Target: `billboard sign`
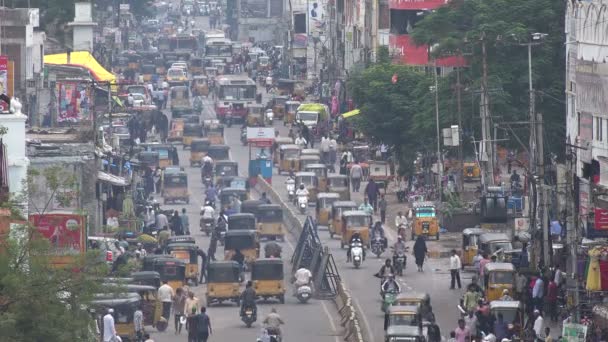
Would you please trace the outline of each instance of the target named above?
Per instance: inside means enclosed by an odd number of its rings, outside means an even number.
[[[56,82],[56,88],[58,111],[57,122],[78,122],[90,119],[90,106],[91,102],[90,95],[90,87],[76,82],[66,81]]]
[[[43,238],[48,239],[51,246],[51,254],[57,256],[72,256],[84,254],[86,245],[86,216],[66,213],[50,213],[48,214],[34,214],[29,216],[30,223],[33,225]]]

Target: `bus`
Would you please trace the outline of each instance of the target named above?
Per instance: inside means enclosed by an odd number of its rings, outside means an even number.
[[[169,40],[169,50],[176,54],[178,58],[188,60],[191,56],[196,54],[198,49],[198,41],[196,37],[190,34],[180,34],[172,36]]]
[[[248,112],[248,106],[255,103],[256,95],[256,83],[250,78],[244,75],[222,75],[217,78],[215,82],[216,91],[215,110],[218,118],[223,121],[230,110],[231,114],[230,117],[234,119],[246,119]]]
[[[205,62],[207,66],[211,66],[211,60],[221,60],[227,64],[232,63],[233,45],[231,40],[224,38],[210,38],[206,37],[205,54]]]

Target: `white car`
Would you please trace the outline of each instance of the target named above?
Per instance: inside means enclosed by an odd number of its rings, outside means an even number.
[[[132,94],[133,100],[133,106],[136,107],[140,107],[146,104],[146,99],[144,95],[142,94]]]

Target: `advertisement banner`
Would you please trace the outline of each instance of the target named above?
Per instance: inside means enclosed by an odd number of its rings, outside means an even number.
[[[73,214],[51,214],[34,214],[29,216],[30,223],[35,226],[37,230],[44,238],[48,239],[51,245],[51,254],[58,256],[78,255],[85,252],[86,227],[85,216]]]
[[[573,342],[582,342],[586,341],[587,326],[580,324],[569,323],[563,324],[562,335],[562,341]]]
[[[0,56],[0,93],[5,95],[10,96],[9,92],[8,77],[9,63],[8,56]],[[0,112],[8,111],[8,105],[4,101],[0,101]]]
[[[579,211],[580,221],[586,229],[586,225],[589,211],[589,200],[590,186],[588,181],[579,177]]]
[[[308,26],[309,24],[308,31],[309,35],[319,34],[325,31],[325,15],[324,4],[319,1],[315,1],[313,2],[309,2],[308,9]]]
[[[599,208],[594,208],[594,228],[597,230],[608,230],[608,210],[603,209]]]
[[[294,38],[293,45],[294,48],[306,48],[307,46],[307,35],[305,34],[294,34]]]
[[[58,105],[58,113],[57,122],[77,122],[90,119],[90,114],[89,107],[91,102],[90,97],[90,88],[84,84],[80,84],[77,82],[56,82],[56,89]]]

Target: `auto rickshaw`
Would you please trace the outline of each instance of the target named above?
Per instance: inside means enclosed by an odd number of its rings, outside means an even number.
[[[286,144],[279,147],[279,157],[278,170],[279,174],[284,171],[289,172],[297,172],[300,168],[300,162],[299,158],[301,149],[299,145],[291,144]]]
[[[119,284],[107,284],[110,285],[115,285],[117,291],[121,292],[121,295],[132,294],[138,294],[142,300],[142,309],[145,327],[150,325],[157,328],[161,332],[166,329],[167,325],[161,323],[162,309],[162,304],[158,297],[158,288],[153,286],[134,284],[129,284],[125,285]],[[108,294],[108,297],[115,297],[116,293]],[[106,296],[103,294],[95,297],[100,299]]]
[[[198,75],[193,77],[192,85],[193,95],[196,96],[203,96],[207,97],[209,94],[209,89],[208,80],[207,76],[202,75]]]
[[[283,145],[291,145],[295,144],[293,138],[289,137],[282,136],[274,137],[274,141],[272,149],[273,159],[273,163],[274,165],[278,165],[280,160],[279,155],[280,147]]]
[[[347,211],[342,213],[341,240],[341,249],[349,245],[352,236],[355,232],[359,233],[364,246],[368,248],[370,247],[369,231],[372,221],[372,217],[363,211],[357,210]]]
[[[185,274],[186,264],[182,260],[175,258],[167,256],[162,256],[153,260],[153,266],[155,271],[159,273],[163,282],[167,281],[168,285],[172,287],[174,290],[185,285]]]
[[[478,164],[474,162],[467,162],[463,163],[463,180],[466,182],[472,182],[481,180],[481,172],[480,168]]]
[[[422,319],[419,311],[419,307],[414,305],[392,305],[387,307],[388,313],[388,327],[403,326],[408,326],[417,328],[422,329]]]
[[[485,265],[483,283],[484,281],[485,298],[490,302],[499,299],[505,289],[509,291],[509,293],[513,293],[515,279],[514,275],[515,271],[513,264],[507,263],[492,262]]]
[[[216,67],[205,67],[205,73],[207,77],[211,80],[214,80],[218,74],[218,71]]]
[[[295,86],[298,82],[297,80],[287,79],[278,79],[276,83],[277,91],[279,94],[284,95],[291,95],[295,93]]]
[[[191,280],[197,287],[200,274],[200,271],[198,263],[198,246],[193,244],[185,243],[173,243],[167,245],[167,250],[172,257],[182,260],[186,264],[185,275],[186,281]]]
[[[257,209],[257,229],[259,237],[262,238],[277,239],[284,240],[283,213],[282,207],[278,204],[262,204]]]
[[[249,192],[249,184],[248,179],[244,177],[228,176],[219,176],[217,180],[216,186],[221,189],[230,188],[243,189]]]
[[[297,101],[286,101],[285,106],[285,114],[283,118],[283,121],[284,125],[291,124],[294,122],[297,108],[301,105],[301,102]]]
[[[384,342],[400,342],[404,341],[411,342],[425,342],[426,340],[419,327],[407,326],[389,326],[385,332]]]
[[[224,139],[224,125],[217,120],[204,120],[204,126],[205,136],[210,139],[211,143],[215,145],[221,145],[225,144]]]
[[[260,72],[267,71],[270,67],[270,60],[269,56],[260,56],[258,59],[257,68],[258,72]]]
[[[336,174],[332,174],[327,176],[327,182],[326,191],[338,193],[341,201],[350,201],[350,190],[349,177],[346,175]]]
[[[413,241],[417,236],[421,235],[427,238],[433,236],[439,241],[439,224],[436,212],[435,203],[426,201],[428,202],[414,202],[413,207],[414,215],[412,227],[411,238]]]
[[[159,158],[159,152],[157,151],[142,151],[141,153],[140,151],[138,158],[141,164],[146,166],[150,168],[151,170],[155,170],[160,165]]]
[[[219,201],[222,209],[227,210],[231,203],[233,197],[238,197],[241,202],[247,200],[247,190],[238,188],[223,188],[219,194]]]
[[[133,284],[145,285],[152,286],[158,289],[161,286],[160,275],[158,272],[152,271],[141,271],[137,272],[134,272],[130,275],[133,279]]]
[[[392,305],[401,306],[416,306],[420,307],[424,303],[430,301],[430,297],[428,293],[416,292],[403,292],[396,296],[395,300]]]
[[[480,228],[467,228],[462,231],[463,236],[462,241],[462,261],[461,261],[463,268],[466,266],[473,266],[473,258],[478,254],[479,248],[479,236],[484,233],[484,230]]]
[[[330,223],[331,212],[333,203],[340,200],[340,195],[337,193],[322,192],[317,195],[316,212],[316,221],[319,226],[325,226],[329,227]]]
[[[141,73],[143,77],[144,82],[150,82],[152,78],[152,77],[156,70],[156,66],[153,64],[143,64],[141,68]]]
[[[487,253],[489,255],[496,255],[498,260],[502,262],[509,262],[511,261],[510,257],[513,250],[511,239],[504,233],[491,233],[487,232],[489,233],[484,233],[479,236],[479,243],[478,247],[483,253]]]
[[[333,202],[331,209],[330,223],[328,228],[331,239],[336,235],[341,235],[342,223],[342,215],[344,212],[357,210],[358,206],[354,201],[340,201]]]
[[[199,75],[203,73],[203,59],[199,57],[191,57],[189,61],[189,70],[191,74],[195,75]]]
[[[186,148],[191,146],[192,140],[195,138],[202,138],[203,134],[202,130],[202,126],[199,124],[185,124],[183,131],[183,140],[182,138],[183,145],[183,149],[187,149]]]
[[[155,271],[154,270],[154,260],[162,257],[166,257],[166,255],[148,254],[143,258],[142,263],[141,271],[144,272],[154,272],[159,273]],[[160,247],[164,247],[166,246],[162,246]]]
[[[206,298],[207,306],[216,303],[220,304],[224,301],[234,301],[239,307],[240,303],[240,281],[241,267],[236,261],[211,261],[207,267],[207,289]]]
[[[237,248],[245,257],[245,263],[250,264],[259,257],[259,250],[260,246],[258,240],[256,230],[228,230],[225,234],[224,256],[224,260],[231,260]]]
[[[264,108],[265,107],[260,104],[251,104],[247,106],[248,110],[247,115],[246,121],[247,119],[247,125],[251,127],[262,126],[264,126],[264,114],[265,116]]]
[[[178,118],[176,119],[172,119],[170,125],[170,129],[168,134],[167,139],[170,142],[178,141],[182,141],[185,122],[186,121],[182,118]]]
[[[306,148],[301,150],[301,156],[309,156],[307,155],[319,156],[320,158],[321,153],[319,149],[311,148]]]
[[[170,237],[167,241],[167,245],[177,243],[183,243],[192,244],[196,244],[196,241],[194,237],[186,235],[181,235],[183,236],[174,236]]]
[[[316,203],[316,198],[318,191],[319,193],[318,186],[318,178],[314,172],[296,172],[295,177],[296,189],[298,189],[302,183],[309,192],[308,199],[309,203],[311,202]]]
[[[207,154],[209,156],[215,161],[225,160],[229,160],[230,156],[229,154],[230,148],[230,146],[226,145],[217,145],[213,144],[213,142],[210,138],[212,144],[208,147]]]
[[[300,169],[301,171],[305,171],[307,166],[313,164],[319,164],[320,162],[320,156],[316,155],[306,155],[302,154],[299,159],[300,161]]]
[[[215,172],[216,183],[218,182],[218,178],[224,176],[238,176],[238,162],[230,160],[219,160],[215,162],[214,174]]]
[[[116,334],[123,340],[136,341],[136,334],[134,322],[134,313],[138,307],[142,305],[142,299],[140,295],[136,293],[128,293],[120,295],[109,294],[101,296],[97,299],[91,300],[91,306],[99,312],[105,313],[110,308],[114,310],[113,316],[114,316]]]
[[[283,261],[278,258],[271,258],[269,259],[259,259],[254,261],[251,265],[251,279],[253,283],[253,287],[256,293],[256,297],[266,300],[270,298],[277,298],[282,305],[285,301],[285,295],[286,289],[284,283]]]
[[[368,166],[369,172],[368,179],[373,179],[377,183],[379,188],[385,190],[388,188],[388,184],[392,178],[392,176],[390,173],[390,168],[388,163],[383,161],[370,161]]]
[[[248,213],[253,214],[257,219],[258,211],[258,207],[263,204],[265,204],[266,203],[260,200],[251,199],[249,200],[243,201],[241,205],[241,213]]]
[[[180,201],[184,201],[189,205],[189,198],[188,183],[187,174],[184,172],[177,172],[179,173],[168,175],[163,175],[163,184],[162,195],[165,204],[171,202]]]
[[[316,174],[319,181],[319,191],[327,191],[327,182],[328,170],[325,164],[306,164],[302,159],[301,161],[304,168],[304,171],[310,172],[314,172]]]
[[[352,148],[353,160],[358,161],[360,163],[364,162],[366,163],[371,159],[370,156],[371,154],[369,145],[357,145]]]
[[[493,317],[497,317],[499,313],[503,315],[503,321],[509,325],[508,329],[512,329],[512,336],[521,336],[522,328],[524,325],[524,315],[523,304],[519,301],[514,300],[506,301],[495,300],[490,302],[490,312]],[[594,323],[596,322],[594,319]]]
[[[203,157],[207,155],[208,149],[210,145],[210,141],[206,138],[195,138],[191,140],[190,148],[191,146],[190,157],[190,166],[201,165]]]
[[[286,103],[289,99],[289,97],[287,96],[274,96],[272,100],[272,108],[274,116],[278,119],[283,119],[285,112]]]
[[[238,231],[245,230],[256,231],[256,216],[251,213],[235,213],[237,214],[232,214],[228,216],[228,231]]]
[[[149,144],[142,144],[140,145],[145,146],[147,150],[152,151],[157,151],[159,155],[159,165],[162,169],[173,165],[173,153],[177,153],[176,149],[173,145],[167,144],[151,143]]]
[[[188,115],[183,115],[181,118],[185,120],[185,124],[199,124],[201,123],[200,119],[200,115],[196,114],[186,114]]]

